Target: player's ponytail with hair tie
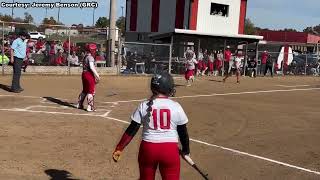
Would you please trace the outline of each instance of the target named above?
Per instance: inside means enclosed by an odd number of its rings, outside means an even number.
[[[148,108],[147,109],[147,115],[150,119],[152,110],[153,100],[156,98],[157,94],[156,93],[152,93],[154,94],[149,98],[149,102],[147,104]]]

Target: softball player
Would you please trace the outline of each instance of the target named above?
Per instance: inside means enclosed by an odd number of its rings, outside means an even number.
[[[189,148],[189,138],[187,128],[188,119],[180,104],[167,98],[174,95],[174,82],[172,76],[167,73],[161,73],[153,76],[151,80],[151,90],[153,94],[149,100],[141,103],[131,117],[131,123],[123,135],[120,141],[113,152],[113,158],[116,163],[119,160],[123,150],[128,145],[139,129],[140,125],[143,124],[142,140],[140,146],[139,155],[138,157],[140,173],[140,180],[155,180],[155,173],[158,166],[163,180],[179,180],[180,172],[180,163],[178,141],[179,138],[182,146],[181,155],[185,158],[189,158],[190,149]]]
[[[219,52],[218,50],[215,61],[214,62],[214,76],[217,76],[219,73],[221,69],[222,63],[223,55],[220,50]]]
[[[215,57],[214,57],[216,53],[215,51],[211,52],[210,51],[208,58],[208,65],[209,69],[208,76],[210,76],[214,74],[213,72],[214,68],[214,65]]]
[[[224,72],[227,74],[229,74],[232,66],[232,62],[230,62],[231,60],[232,54],[230,50],[230,46],[227,46],[227,48],[224,52]]]
[[[204,76],[208,68],[209,57],[209,53],[208,50],[205,50],[204,53],[203,57],[204,56],[202,63],[201,75]]]
[[[198,58],[197,71],[197,75],[200,76],[201,74],[201,73],[203,66],[202,67],[204,56],[201,48],[198,56]]]
[[[187,81],[187,86],[191,86],[191,82],[195,81],[194,80],[194,78],[195,64],[199,63],[192,57],[194,57],[194,53],[192,50],[191,52],[187,52],[186,55],[186,65],[185,78]]]
[[[236,57],[234,59],[234,63],[233,61],[235,68],[237,80],[237,83],[240,83],[240,74],[241,58],[241,53],[238,52]],[[223,80],[224,83],[226,80],[230,75],[230,73],[227,73],[224,79]]]
[[[86,48],[86,53],[83,64],[83,68],[82,79],[83,89],[79,96],[78,101],[77,107],[78,109],[82,109],[84,108],[83,104],[86,97],[87,97],[88,106],[86,110],[89,112],[94,111],[95,111],[94,103],[95,89],[95,84],[99,82],[100,78],[100,77],[96,70],[94,63],[95,59],[94,58],[96,50],[96,48],[95,44],[87,44],[85,50]]]

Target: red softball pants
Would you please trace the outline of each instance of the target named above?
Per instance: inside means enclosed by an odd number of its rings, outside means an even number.
[[[140,180],[154,180],[157,167],[159,166],[160,173],[163,180],[179,180],[180,174],[180,161],[178,143],[153,143],[142,141],[140,146],[139,157],[138,157],[140,173]]]

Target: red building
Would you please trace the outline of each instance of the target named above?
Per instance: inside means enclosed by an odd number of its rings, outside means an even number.
[[[263,36],[265,41],[281,42],[296,43],[315,44],[320,42],[320,36],[307,33],[303,32],[296,32],[278,31],[262,31],[258,34],[262,36]]]

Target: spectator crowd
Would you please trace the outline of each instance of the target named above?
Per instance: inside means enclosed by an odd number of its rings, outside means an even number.
[[[42,38],[36,39],[31,39],[29,35],[25,41],[27,48],[26,53],[26,57],[24,61],[25,66],[30,65],[58,66],[81,66],[83,59],[85,55],[83,47],[67,40],[63,42],[59,40],[47,40]],[[4,39],[0,39],[0,49],[4,51],[4,56],[0,55],[0,65],[5,64],[10,64],[10,47],[12,43],[17,37],[15,36],[11,36],[7,35]],[[105,54],[98,48],[97,57],[95,58],[101,61],[106,60]],[[4,47],[2,48],[3,43]]]

